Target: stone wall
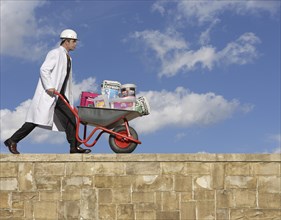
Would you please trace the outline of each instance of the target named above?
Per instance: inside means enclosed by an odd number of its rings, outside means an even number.
[[[11,219],[46,220],[50,219],[85,220],[119,219],[126,220],[152,220],[156,219],[181,220],[189,219],[193,220],[214,219],[228,220],[241,219],[258,219],[262,220],[281,219],[281,198],[280,165],[281,159],[279,154],[182,154],[138,154],[60,155],[53,154],[47,155],[20,155],[0,154],[0,220]]]

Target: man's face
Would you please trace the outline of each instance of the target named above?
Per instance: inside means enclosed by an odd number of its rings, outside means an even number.
[[[68,40],[66,42],[66,46],[69,51],[73,51],[76,47],[77,43],[77,40],[73,39]]]

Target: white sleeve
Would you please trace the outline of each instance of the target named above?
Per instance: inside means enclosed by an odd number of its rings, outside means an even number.
[[[44,89],[47,90],[51,88],[55,88],[55,85],[53,85],[52,80],[52,72],[54,68],[58,61],[59,57],[59,52],[56,50],[51,50],[47,55],[45,60],[42,65],[40,69],[40,76]]]

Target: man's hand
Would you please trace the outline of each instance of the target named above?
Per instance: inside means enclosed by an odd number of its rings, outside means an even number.
[[[52,98],[54,95],[55,90],[56,92],[55,88],[51,88],[45,91],[48,93],[48,96],[49,94]]]

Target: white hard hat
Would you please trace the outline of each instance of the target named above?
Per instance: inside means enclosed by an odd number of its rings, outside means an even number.
[[[66,29],[62,31],[60,35],[60,38],[63,39],[77,39],[75,40],[79,39],[77,37],[77,33],[74,31],[70,29]]]

